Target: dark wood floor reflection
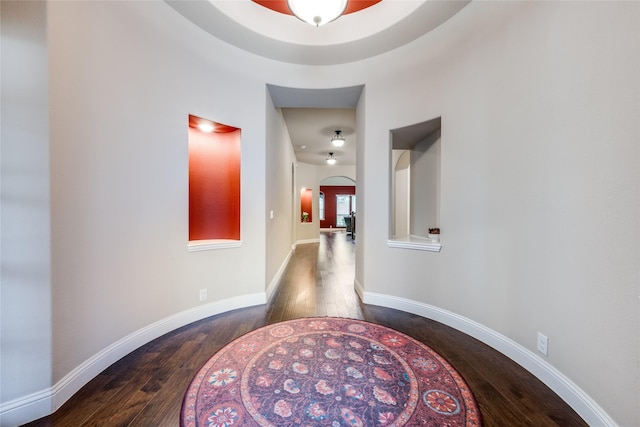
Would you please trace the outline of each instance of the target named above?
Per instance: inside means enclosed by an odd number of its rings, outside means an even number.
[[[320,243],[298,245],[272,302],[267,305],[237,310],[195,322],[157,339],[133,352],[111,366],[86,385],[54,414],[29,424],[29,426],[178,426],[182,397],[194,374],[216,351],[235,338],[263,325],[301,317],[318,316],[333,316],[357,318],[382,324],[403,332],[425,343],[444,357],[458,370],[473,390],[480,407],[484,425],[488,427],[535,426],[587,426],[580,417],[547,387],[509,359],[473,338],[437,322],[400,311],[362,304],[353,290],[355,243],[343,232],[321,233]]]

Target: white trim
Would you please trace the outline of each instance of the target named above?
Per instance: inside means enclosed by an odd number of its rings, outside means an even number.
[[[158,337],[190,323],[215,315],[241,308],[264,304],[277,288],[277,282],[288,262],[289,256],[269,286],[269,294],[259,293],[225,299],[196,307],[158,321],[127,336],[111,345],[84,362],[69,373],[51,388],[9,401],[0,403],[0,426],[5,427],[20,425],[53,413],[83,386],[105,369],[131,352]],[[531,351],[510,339],[470,319],[431,305],[395,296],[366,292],[362,284],[355,280],[354,288],[363,303],[397,309],[440,322],[472,336],[507,356],[537,377],[570,405],[589,425],[596,426],[618,427],[614,420],[586,393],[557,369]]]
[[[208,317],[241,308],[266,304],[266,294],[262,292],[230,298],[201,305],[181,312],[158,321],[130,334],[105,348],[75,368],[52,387],[41,391],[6,402],[0,403],[0,427],[8,427],[23,424],[48,415],[56,411],[74,394],[105,369],[134,350],[165,334],[183,326]]]
[[[0,403],[0,427],[12,427],[24,424],[52,413],[51,406],[51,388],[34,393],[6,402]]]
[[[354,289],[357,294],[362,302],[364,303],[365,297],[365,293],[364,286],[357,279],[354,279]]]
[[[388,247],[397,248],[417,250],[437,252],[441,252],[440,251],[442,247],[440,243],[434,243],[431,239],[414,236],[408,236],[405,238],[393,238],[388,240],[387,243]]]
[[[319,243],[320,239],[318,238],[314,238],[312,239],[308,239],[300,240],[296,241],[295,245],[312,243]]]
[[[270,302],[277,290],[280,284],[281,279],[284,273],[295,248],[292,245],[292,250],[289,251],[285,259],[271,281],[267,287],[266,292],[266,301]]]
[[[511,339],[477,322],[449,311],[428,304],[394,296],[369,292],[365,291],[363,286],[356,281],[355,288],[363,303],[401,310],[437,321],[467,334],[483,342],[511,359],[530,372],[550,388],[578,413],[590,426],[597,426],[618,427],[617,423],[584,391],[556,368],[534,353]]]
[[[221,239],[217,240],[213,240],[208,240],[190,241],[188,244],[188,251],[191,252],[211,250],[233,248],[242,247],[242,240],[227,240]]]

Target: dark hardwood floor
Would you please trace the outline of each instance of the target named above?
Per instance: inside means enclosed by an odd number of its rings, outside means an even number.
[[[537,426],[587,426],[585,422],[546,386],[508,358],[473,338],[437,322],[400,311],[362,304],[353,290],[354,276],[354,242],[343,232],[321,233],[320,243],[298,245],[271,304],[238,310],[204,319],[171,332],[136,350],[111,366],[87,384],[54,414],[28,424],[30,426],[178,426],[183,395],[194,374],[213,354],[231,340],[261,326],[294,318],[316,316],[332,316],[356,318],[379,323],[403,332],[425,343],[449,361],[467,381],[475,395],[486,427]]]

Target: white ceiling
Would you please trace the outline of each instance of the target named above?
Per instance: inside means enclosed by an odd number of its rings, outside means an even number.
[[[390,51],[410,42],[434,29],[466,6],[471,0],[384,0],[362,11],[346,15],[318,29],[291,16],[275,12],[248,0],[164,0],[176,11],[212,35],[243,50],[278,61],[309,65],[331,65],[357,61]],[[363,86],[333,89],[308,89],[290,88],[268,85],[270,94],[275,106],[283,109],[284,117],[298,161],[313,164],[324,164],[329,152],[333,151],[340,165],[355,165],[355,109]],[[333,148],[329,140],[336,130],[341,130],[347,141],[342,149]]]
[[[283,114],[295,152],[298,161],[311,164],[324,165],[329,153],[333,151],[337,161],[337,165],[356,165],[355,132],[356,126],[355,111],[363,86],[328,89],[299,89],[268,85],[269,92],[275,107],[282,108]],[[340,130],[346,141],[342,148],[335,148],[330,141],[336,130]]]
[[[326,25],[316,28],[292,16],[279,13],[247,0],[164,0],[173,8],[185,17],[212,35],[246,51],[278,61],[309,65],[330,65],[357,61],[384,53],[406,44],[431,31],[463,8],[471,0],[384,0],[364,10],[346,15]]]
[[[313,108],[283,108],[282,111],[296,155],[297,161],[312,164],[323,164],[331,151],[337,160],[336,165],[356,165],[355,109]],[[330,140],[336,130],[341,130],[346,140],[345,144],[339,148],[334,147]]]

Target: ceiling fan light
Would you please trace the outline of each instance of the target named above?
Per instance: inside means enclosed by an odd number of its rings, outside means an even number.
[[[345,142],[345,138],[341,135],[341,131],[340,130],[336,130],[334,135],[331,139],[332,144],[336,147],[341,147],[343,146]]]
[[[287,0],[287,4],[291,12],[299,19],[317,27],[324,25],[338,18],[346,9],[348,0]]]
[[[329,165],[334,165],[336,162],[336,158],[335,158],[333,153],[329,153],[329,157],[326,159],[326,163]]]

